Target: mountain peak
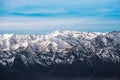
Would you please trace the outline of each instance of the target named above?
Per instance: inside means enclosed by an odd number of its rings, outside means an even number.
[[[57,64],[61,63],[61,64],[65,63],[66,64],[71,64],[78,59],[79,61],[90,60],[94,56],[98,56],[101,60],[106,61],[109,59],[110,62],[119,62],[120,60],[119,51],[120,53],[120,43],[119,45],[120,39],[120,32],[114,32],[102,34],[102,33],[85,32],[71,31],[63,31],[57,30],[59,31],[56,31],[46,35],[22,35],[4,34],[0,35],[0,64],[3,65],[8,64],[12,65],[17,54],[19,54],[24,64],[27,65],[35,63],[46,66],[53,64],[51,63]],[[37,58],[34,58],[35,57]]]

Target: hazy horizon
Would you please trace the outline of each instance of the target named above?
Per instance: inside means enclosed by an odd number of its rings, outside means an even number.
[[[8,33],[29,34],[44,34],[52,32],[58,30],[72,30],[84,32],[90,31],[91,32],[106,32],[115,31],[120,31],[120,1],[118,0],[102,0],[98,1],[94,0],[88,1],[90,0],[70,0],[72,1],[65,0],[67,1],[61,0],[37,0],[26,0],[22,1],[18,0],[1,0],[0,3],[0,34]]]

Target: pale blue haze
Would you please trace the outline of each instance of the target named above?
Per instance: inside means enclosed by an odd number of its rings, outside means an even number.
[[[83,31],[102,32],[107,32],[115,30],[120,31],[120,0],[0,0],[0,33],[2,34],[6,33],[25,34],[46,34],[56,30],[72,30]]]

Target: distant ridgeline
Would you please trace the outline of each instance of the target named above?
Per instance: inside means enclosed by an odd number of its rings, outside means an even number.
[[[100,76],[104,77],[109,76],[115,76],[119,77],[120,75],[120,33],[119,31],[115,31],[107,33],[99,33],[87,32],[67,31],[56,31],[52,33],[47,35],[25,35],[5,34],[1,34],[0,37],[0,80],[13,78],[18,80],[19,77],[30,77],[35,75],[52,76],[73,76],[77,77],[84,76]]]

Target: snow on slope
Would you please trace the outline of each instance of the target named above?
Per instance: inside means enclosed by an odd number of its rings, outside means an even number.
[[[0,43],[1,41],[0,45],[2,49],[1,50],[5,51],[9,50],[13,50],[17,49],[21,47],[25,47],[25,49],[28,45],[37,43],[37,44],[41,46],[41,45],[45,46],[43,45],[49,45],[50,43],[54,45],[55,46],[60,46],[65,47],[65,46],[69,48],[71,46],[66,42],[64,42],[66,41],[61,39],[70,38],[74,38],[81,37],[91,39],[97,36],[98,35],[94,33],[84,32],[80,33],[82,32],[72,31],[56,31],[52,33],[47,35],[22,35],[6,34],[0,35]]]
[[[83,61],[85,60],[89,60],[95,56],[97,56],[104,61],[116,62],[120,62],[120,32],[110,32],[105,34],[101,33],[86,32],[68,31],[55,31],[50,34],[46,35],[25,35],[7,34],[1,34],[0,37],[0,64],[5,66],[6,65],[12,65],[16,56],[20,56],[20,57],[25,65],[29,66],[29,64],[33,64],[36,63],[41,65],[46,66],[53,64],[60,64],[58,63],[67,64],[72,64],[76,59],[79,60]]]

